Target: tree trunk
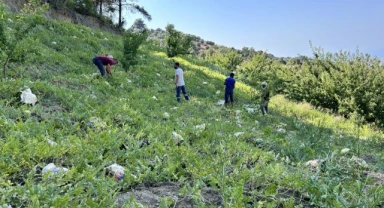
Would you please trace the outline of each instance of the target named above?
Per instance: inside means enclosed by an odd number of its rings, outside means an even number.
[[[102,10],[103,0],[99,0],[99,15],[102,16],[102,12],[104,12]]]
[[[62,7],[65,7],[67,3],[68,0],[64,0]]]
[[[119,20],[118,24],[121,29],[122,25],[122,0],[119,0],[118,8],[119,16]]]
[[[55,0],[52,2],[53,8],[57,9],[57,0]],[[47,2],[47,1],[46,0],[46,2]]]

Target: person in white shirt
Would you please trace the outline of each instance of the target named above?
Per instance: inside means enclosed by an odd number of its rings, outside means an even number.
[[[175,81],[176,87],[176,94],[177,100],[180,104],[180,101],[181,103],[180,96],[181,91],[182,91],[186,100],[189,100],[189,97],[186,90],[185,85],[183,73],[183,71],[180,67],[178,62],[177,61],[174,65],[175,71],[176,83]]]

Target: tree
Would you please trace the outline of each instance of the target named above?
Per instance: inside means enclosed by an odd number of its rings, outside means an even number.
[[[141,44],[148,38],[149,32],[142,20],[139,19],[134,22],[138,24],[133,24],[127,31],[123,36],[123,41],[124,49],[123,51],[124,57],[122,62],[124,67],[126,71],[128,70],[130,66],[136,65],[138,63],[137,58],[137,56],[138,50]]]
[[[103,7],[108,7],[115,1],[113,0],[94,0],[96,1],[96,5],[98,8],[98,14],[101,16],[103,16]]]
[[[76,11],[81,14],[97,16],[96,15],[102,16],[111,15],[117,15],[118,22],[117,23],[119,28],[122,28],[124,25],[124,12],[136,13],[140,13],[144,18],[150,21],[152,18],[150,14],[142,7],[134,3],[138,0],[44,0],[48,3],[54,8],[60,8],[67,7],[72,9]]]
[[[216,44],[212,41],[207,41],[205,42],[209,45],[213,45],[212,46]]]
[[[259,54],[255,55],[249,60],[242,63],[239,72],[245,75],[247,83],[248,83],[254,86],[258,86],[262,81],[266,81],[269,82],[274,76],[274,72],[275,71],[271,70],[272,66],[272,60],[266,56],[266,53],[261,53],[263,54]]]
[[[67,1],[69,2],[64,5],[61,5],[61,7],[68,5],[68,7],[72,9],[81,14],[95,16],[96,14],[96,6],[94,0],[76,0],[74,1]]]
[[[108,11],[113,13],[117,11],[118,13],[118,25],[121,29],[122,28],[124,24],[123,11],[124,10],[128,11],[132,13],[139,13],[146,19],[150,21],[152,18],[150,14],[143,8],[145,7],[140,7],[140,6],[134,3],[132,3],[132,0],[113,0],[114,2],[109,5]]]
[[[232,70],[231,71],[236,69],[238,65],[240,65],[242,61],[242,56],[234,49],[233,49],[224,48],[219,51],[212,54],[211,55],[207,54],[206,59],[219,66],[228,70]]]
[[[147,29],[145,24],[143,20],[140,18],[138,20],[137,18],[131,27],[130,30],[143,30]]]
[[[166,40],[166,48],[168,57],[173,57],[179,55],[189,54],[191,49],[193,45],[192,40],[193,42],[193,37],[189,35],[183,34],[179,31],[176,30],[173,24],[168,24],[166,27],[166,33],[167,31]]]
[[[252,58],[254,54],[255,56],[256,52],[254,49],[255,48],[250,47],[252,48],[247,47],[243,47],[239,52],[242,56],[244,60],[248,60]]]

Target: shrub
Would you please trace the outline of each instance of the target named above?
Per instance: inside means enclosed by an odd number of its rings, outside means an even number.
[[[317,106],[328,108],[349,118],[352,114],[356,113],[368,121],[375,122],[383,124],[383,115],[384,105],[382,105],[383,97],[380,89],[384,86],[383,67],[378,58],[372,58],[368,55],[361,54],[358,50],[355,54],[349,52],[329,53],[325,53],[319,48],[314,49],[315,59],[306,61],[301,67],[301,70],[293,74],[299,79],[291,79],[286,76],[283,78],[290,81],[295,86],[296,90],[291,89],[287,89],[288,97],[301,100],[305,100]]]
[[[236,69],[238,65],[240,65],[242,61],[242,57],[241,56],[236,50],[230,49],[222,49],[221,51],[217,52],[215,52],[210,55],[207,54],[206,59],[219,66],[228,70],[232,70],[231,71]],[[208,50],[211,47],[207,47]]]
[[[139,29],[131,28],[124,34],[123,39],[123,47],[124,45],[123,54],[124,57],[122,63],[126,71],[128,70],[130,66],[136,65],[138,63],[137,56],[138,50],[140,46],[148,37],[149,33],[147,29],[143,28]]]
[[[372,58],[369,54],[363,54],[358,51],[354,53],[343,51],[336,53],[326,53],[320,48],[315,48],[311,46],[314,54],[314,58],[310,58],[303,56],[289,59],[283,62],[278,59],[275,60],[266,53],[257,53],[249,60],[244,62],[240,65],[238,77],[249,84],[256,86],[263,81],[269,82],[272,88],[275,93],[284,93],[288,98],[300,101],[306,101],[318,107],[329,109],[333,112],[340,114],[347,118],[354,118],[368,122],[374,122],[380,126],[384,126],[384,94],[381,89],[384,87],[384,66],[377,57]],[[207,57],[207,59],[223,67],[225,58],[216,54]]]
[[[168,24],[166,28],[167,33],[166,40],[166,48],[168,57],[174,57],[178,55],[190,54],[190,50],[193,45],[192,41],[193,37],[192,36],[183,34],[179,31],[175,30],[174,26],[172,24]]]
[[[206,45],[207,44],[212,46],[216,44],[212,41],[206,41]]]

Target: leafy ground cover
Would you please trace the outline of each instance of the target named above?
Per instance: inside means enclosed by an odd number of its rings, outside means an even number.
[[[97,54],[112,54],[118,59],[122,57],[122,38],[105,32],[63,22],[45,20],[43,24],[35,28],[27,40],[35,40],[34,53],[25,57],[24,63],[10,63],[8,78],[0,83],[0,111],[0,204],[7,204],[13,207],[143,207],[337,207],[379,207],[384,205],[384,194],[382,174],[384,170],[383,135],[365,126],[359,126],[355,122],[321,112],[304,103],[294,103],[278,95],[272,97],[270,114],[264,117],[258,112],[257,90],[239,82],[235,93],[236,105],[232,108],[224,108],[216,103],[223,98],[223,81],[225,77],[220,69],[212,69],[210,64],[190,57],[176,57],[184,70],[187,87],[192,100],[178,104],[175,97],[173,61],[166,58],[165,51],[147,42],[140,49],[139,64],[126,72],[121,65],[113,68],[113,77],[101,78],[91,59]],[[32,106],[18,104],[18,91],[26,85],[38,96],[39,104]],[[118,181],[106,174],[105,167],[115,163],[125,167],[125,179]],[[70,170],[64,174],[42,175],[42,168],[51,162]],[[306,161],[319,159],[318,165],[307,167]],[[184,140],[175,139],[173,132],[181,136]],[[51,146],[48,139],[57,143]]]

